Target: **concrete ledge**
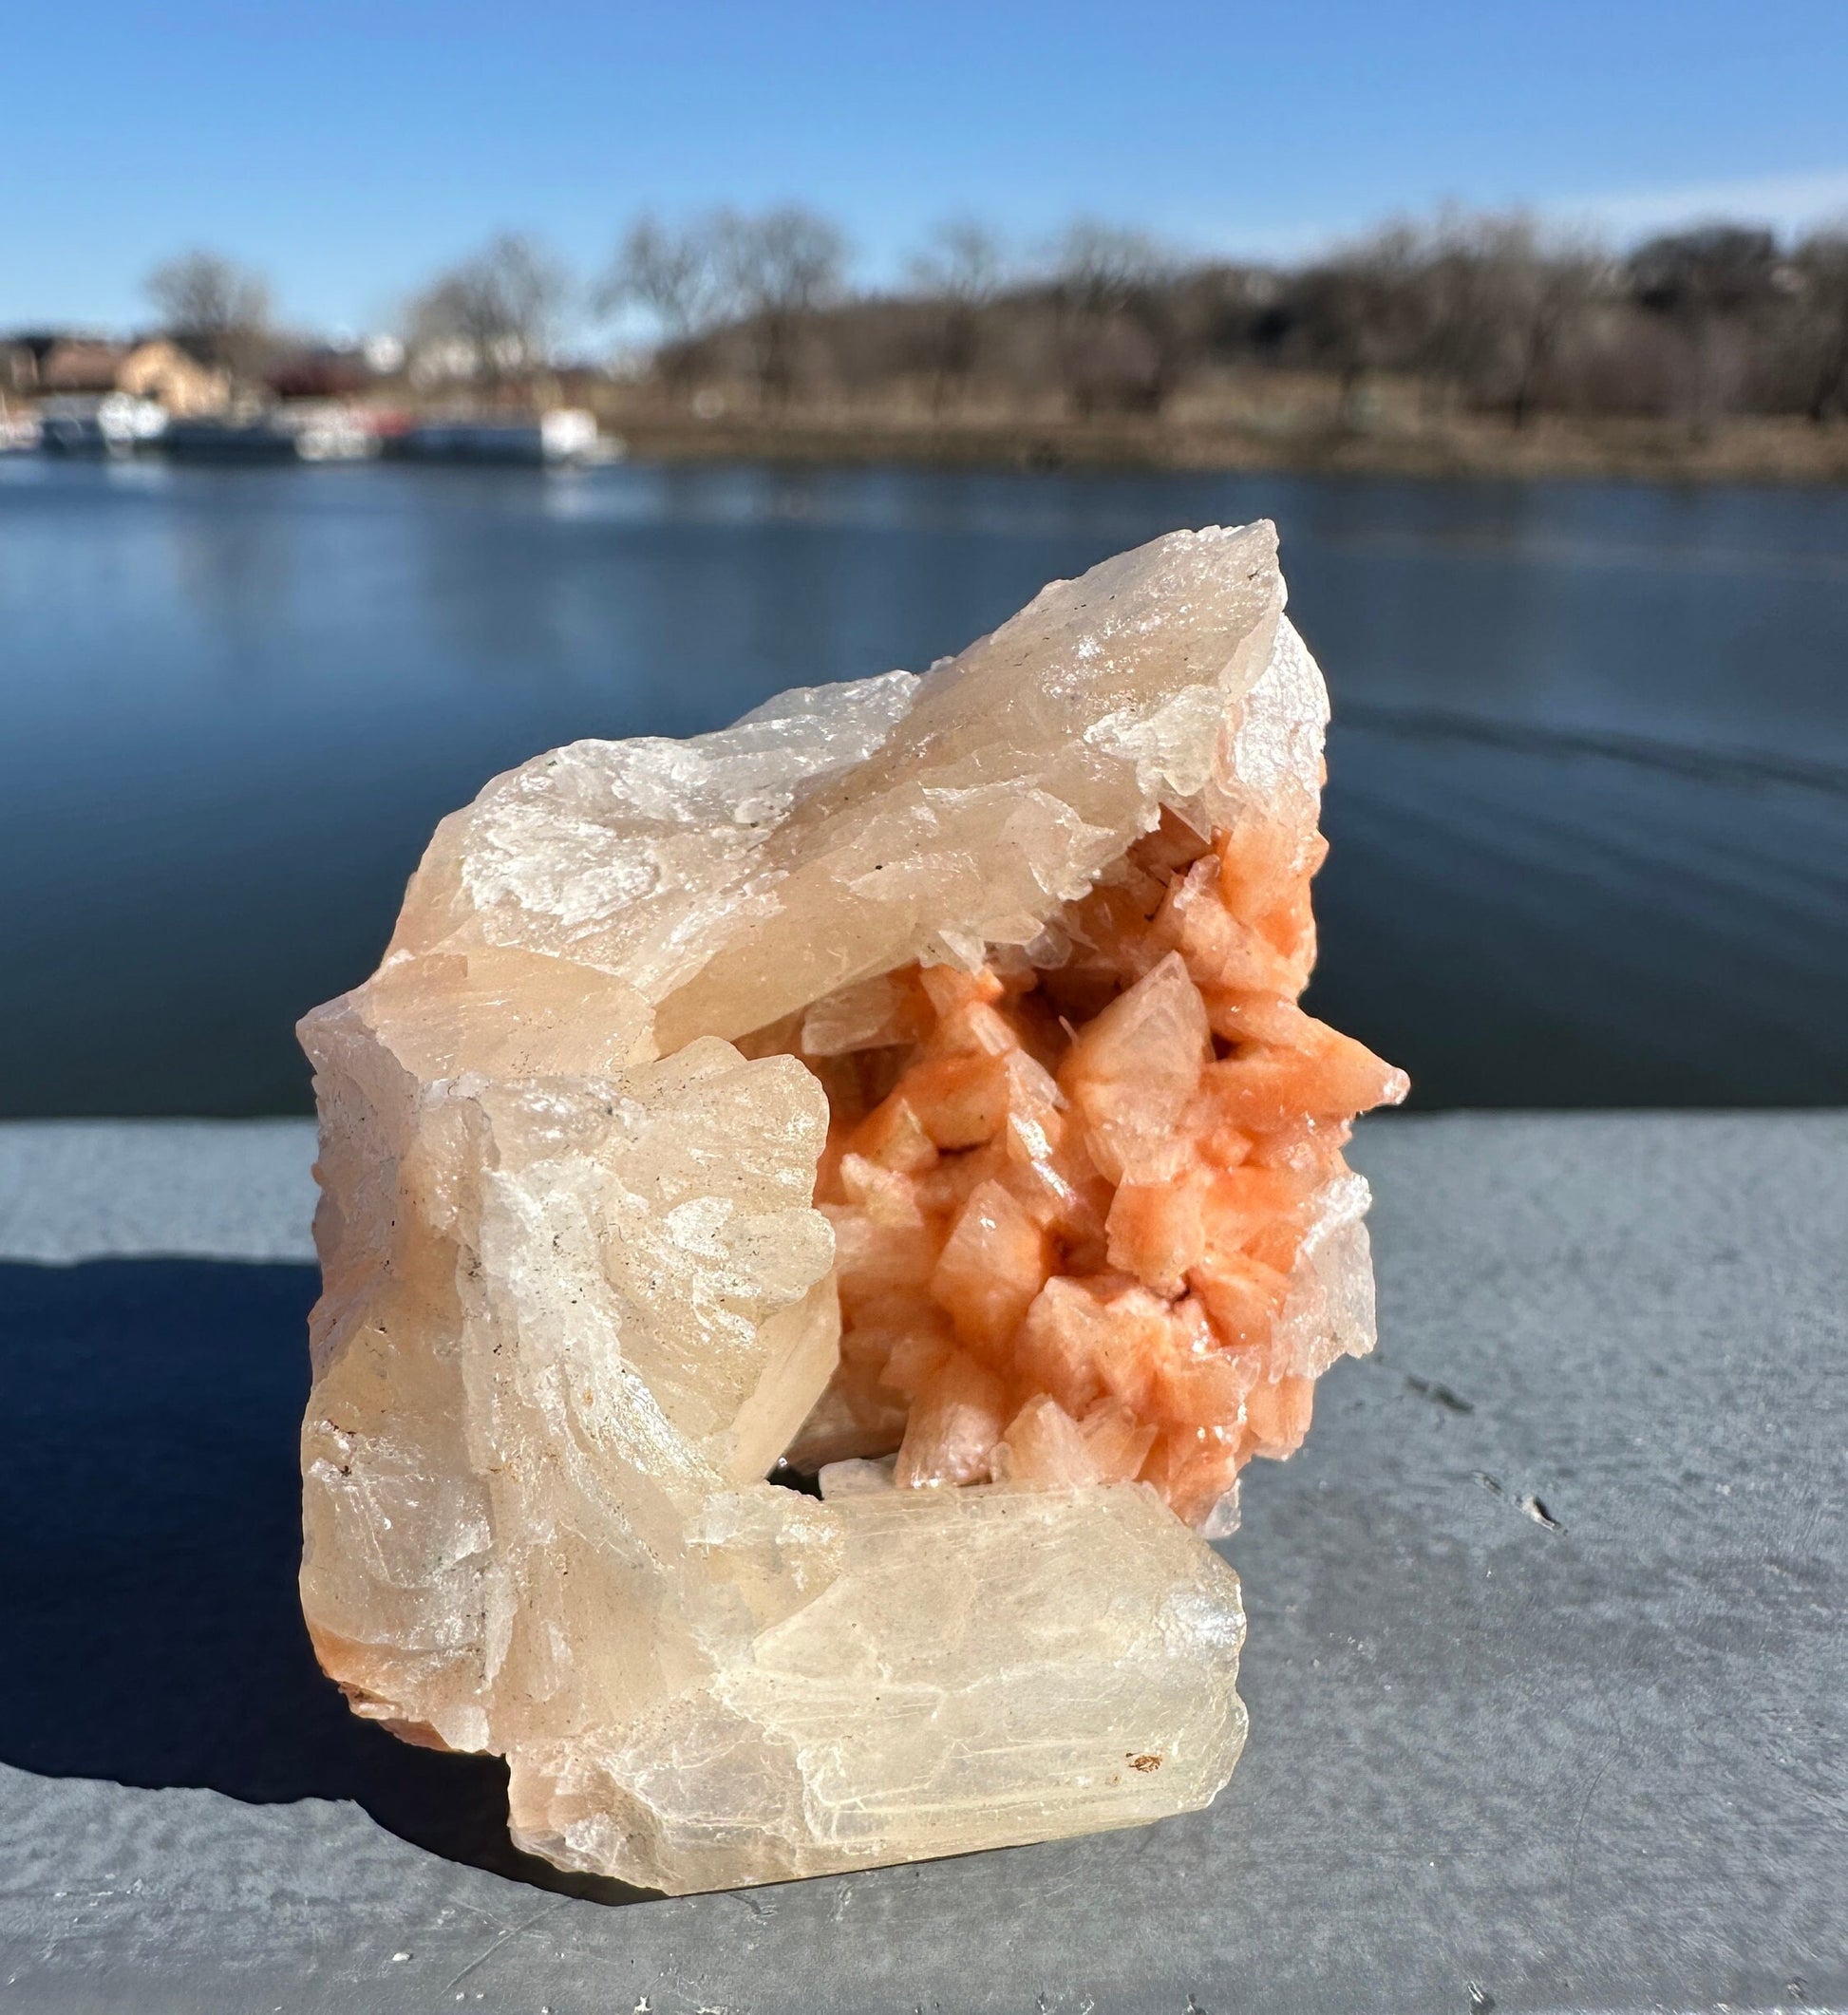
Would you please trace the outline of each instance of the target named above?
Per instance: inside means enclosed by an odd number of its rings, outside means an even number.
[[[1223,1547],[1246,1581],[1251,1746],[1213,1810],[1142,1831],[739,1894],[613,1905],[496,1857],[492,1793],[468,1822],[430,1815],[485,1765],[349,1742],[346,1719],[303,1662],[290,1585],[304,1270],[311,1146],[303,1124],[0,1127],[0,1257],[68,1263],[107,1253],[197,1255],[145,1266],[0,1267],[0,1406],[21,1439],[4,1470],[8,1628],[0,1767],[0,2010],[537,2010],[747,2015],[1232,2015],[1232,2011],[1827,2007],[1848,2002],[1848,1114],[1396,1118],[1364,1130],[1357,1158],[1376,1182],[1382,1350],[1329,1373],[1302,1455],[1247,1476],[1244,1530]],[[106,1728],[73,1726],[70,1697],[113,1701]]]
[[[68,1263],[98,1257],[163,1254],[246,1260],[312,1260],[314,1123],[307,1119],[240,1121],[86,1120],[0,1122],[0,1258]]]

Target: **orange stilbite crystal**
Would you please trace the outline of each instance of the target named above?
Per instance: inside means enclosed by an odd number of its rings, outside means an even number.
[[[1294,1005],[1310,963],[1307,879],[1322,857],[1319,836],[1294,847],[1264,822],[1201,836],[1169,811],[1094,891],[1059,916],[1065,964],[1006,984],[992,969],[910,968],[894,981],[931,1010],[896,1060],[896,1080],[869,1112],[837,1096],[832,1125],[839,1149],[817,1190],[836,1230],[843,1305],[842,1362],[828,1412],[890,1422],[862,1436],[858,1454],[896,1445],[900,1484],[1096,1481],[1081,1420],[1105,1399],[1141,1439],[1138,1475],[1191,1522],[1231,1522],[1227,1494],[1244,1460],[1292,1453],[1307,1428],[1312,1381],[1273,1344],[1300,1252],[1330,1190],[1349,1176],[1341,1150],[1356,1114],[1404,1098],[1405,1076]],[[1054,1016],[1048,1067],[1046,1007],[1081,977],[1094,1010],[1081,1025]],[[902,1441],[874,1388],[913,1396]],[[931,1155],[892,1147],[923,1134]],[[946,1318],[960,1348],[943,1355]],[[918,1384],[920,1348],[933,1368]]]

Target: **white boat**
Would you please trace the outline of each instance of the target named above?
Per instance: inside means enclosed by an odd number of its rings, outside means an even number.
[[[167,456],[174,461],[244,464],[292,461],[299,459],[294,432],[277,426],[267,415],[246,418],[210,417],[175,421],[168,426],[161,444]]]
[[[559,408],[537,415],[509,419],[469,419],[424,421],[413,425],[404,439],[400,451],[413,460],[543,466],[579,464],[603,459],[594,415],[584,409]]]
[[[160,441],[168,426],[168,416],[158,403],[121,392],[99,395],[59,395],[43,400],[39,408],[39,447],[52,454],[126,456]]]
[[[306,402],[283,406],[273,417],[274,424],[292,433],[299,461],[313,463],[359,461],[376,457],[380,450],[379,436],[365,411],[337,402]]]
[[[359,411],[333,402],[306,402],[238,417],[207,418],[172,423],[162,442],[167,453],[176,460],[225,463],[355,461],[367,459],[378,452],[377,436]]]

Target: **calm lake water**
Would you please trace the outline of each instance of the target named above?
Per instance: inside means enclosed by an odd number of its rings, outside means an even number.
[[[580,474],[369,468],[196,470],[10,461],[0,471],[0,1111],[16,1114],[238,1114],[307,1108],[292,1021],[370,969],[430,826],[495,772],[565,739],[711,729],[784,686],[928,664],[1002,620],[1045,582],[1176,526],[1276,518],[1296,616],[1335,694],[1318,1008],[1409,1068],[1425,1105],[1838,1102],[1848,1088],[1848,493],[1201,476],[1116,476],[626,466]]]

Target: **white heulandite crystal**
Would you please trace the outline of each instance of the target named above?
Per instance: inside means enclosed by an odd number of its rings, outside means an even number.
[[[1326,704],[1313,664],[1286,621],[1271,526],[1177,534],[1047,590],[1004,628],[935,669],[787,693],[725,732],[687,742],[577,743],[500,778],[437,830],[379,973],[302,1024],[323,1113],[313,1387],[304,1429],[304,1605],[318,1655],[359,1710],[414,1739],[507,1757],[515,1838],[556,1862],[680,1893],[1136,1824],[1208,1802],[1233,1769],[1246,1728],[1234,1683],[1243,1626],[1235,1576],[1142,1485],[894,1491],[881,1465],[834,1464],[820,1502],[761,1480],[826,1388],[838,1353],[831,1228],[812,1200],[829,1114],[820,1083],[794,1056],[745,1057],[733,1042],[804,1008],[818,1053],[879,1013],[877,977],[916,960],[977,967],[992,946],[1035,946],[1050,919],[1170,808],[1205,833],[1281,803],[1314,822]],[[1305,1245],[1282,1326],[1305,1368],[1372,1342],[1364,1185],[1349,1177]]]

